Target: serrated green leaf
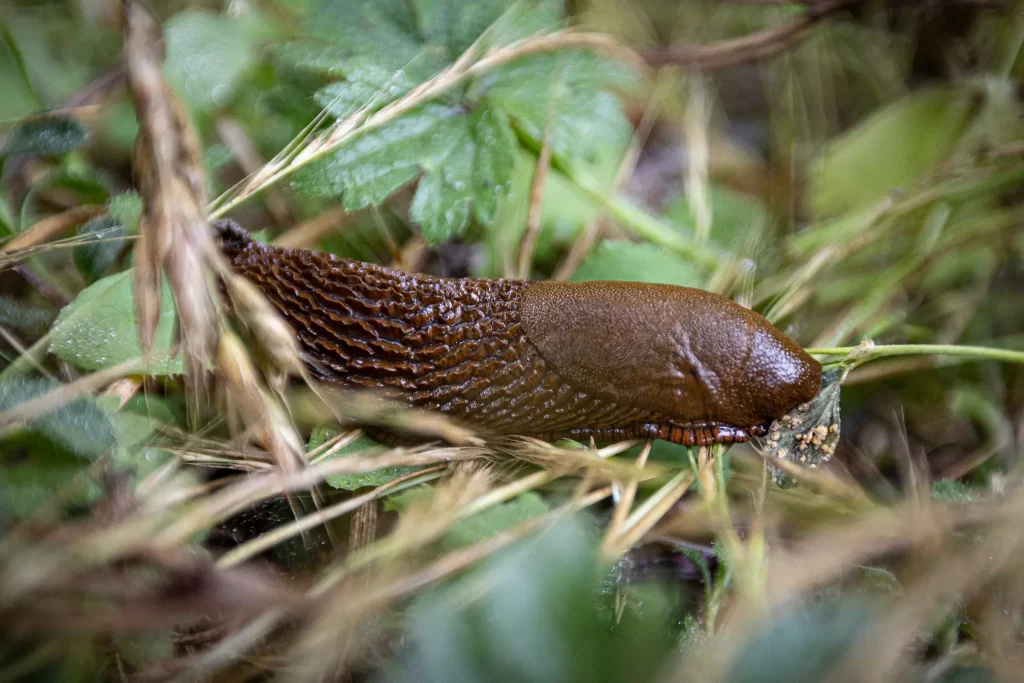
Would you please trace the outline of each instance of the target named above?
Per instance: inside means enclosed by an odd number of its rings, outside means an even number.
[[[500,17],[510,3],[506,0],[475,0],[469,3],[462,0],[412,0],[419,20],[419,31],[422,41],[428,45],[444,46],[452,59],[462,53],[492,24]]]
[[[306,31],[310,36],[339,46],[350,53],[376,58],[381,64],[397,68],[416,57],[422,48],[415,24],[415,15],[406,0],[376,0],[369,2],[362,0],[319,0],[307,11],[304,23]]]
[[[923,89],[905,97],[880,110],[851,130],[830,143],[814,169],[809,195],[813,209],[820,216],[833,215],[857,209],[880,199],[891,192],[904,189],[946,160],[956,149],[964,133],[977,116],[983,101],[973,86],[961,86]]]
[[[499,202],[512,191],[512,178],[515,167],[516,140],[504,114],[491,106],[481,106],[470,114],[470,126],[475,146],[475,156],[472,172],[472,185],[474,210],[479,221],[485,225],[492,225],[498,210]]]
[[[422,467],[406,466],[383,468],[379,470],[356,474],[343,474],[328,476],[325,481],[334,488],[352,491],[364,488],[376,488],[398,478],[419,471]],[[365,457],[371,457],[387,451],[388,447],[375,441],[369,437],[362,435],[350,444],[330,455],[330,459],[356,454]],[[338,434],[338,430],[333,427],[320,427],[315,429],[311,435],[307,450],[310,452]]]
[[[29,425],[30,429],[45,436],[71,453],[84,458],[93,459],[102,454],[115,443],[116,431],[107,413],[91,398],[80,398],[65,404],[61,407],[34,420]],[[16,377],[0,383],[0,412],[56,388],[58,383],[49,379]]]
[[[494,47],[506,45],[531,36],[554,32],[563,27],[565,16],[563,0],[521,0],[513,3],[491,27],[488,37],[488,45]]]
[[[185,101],[197,110],[208,111],[227,105],[233,97],[238,80],[254,62],[257,54],[255,40],[243,22],[202,10],[192,10],[176,14],[168,20],[164,28],[166,47],[165,73]]]
[[[343,65],[349,57],[349,52],[337,46],[317,41],[300,41],[289,42],[278,46],[274,51],[274,55],[278,63],[289,68],[304,70],[320,76],[335,77],[344,75]]]
[[[449,548],[464,547],[485,539],[527,520],[545,513],[551,508],[537,493],[527,492],[508,502],[492,506],[453,525],[445,536],[444,545]]]
[[[109,216],[100,216],[81,226],[77,232],[78,236],[88,238],[85,242],[75,248],[73,258],[76,267],[87,282],[93,282],[104,274],[113,264],[123,245],[125,233],[124,227]]]
[[[72,151],[84,143],[87,137],[85,129],[78,123],[69,117],[48,117],[35,118],[19,123],[8,133],[3,147],[0,151],[0,157],[19,155],[56,156]]]
[[[482,78],[478,86],[485,97],[517,122],[529,137],[537,141],[542,140],[550,118],[549,140],[553,154],[566,159],[585,157],[597,140],[620,137],[630,127],[617,100],[605,91],[608,87],[631,85],[631,74],[620,64],[589,52],[578,50],[566,50],[555,53],[528,56],[506,65]]]
[[[342,197],[344,206],[351,211],[382,203],[389,195],[416,177],[424,166],[435,168],[451,146],[460,142],[460,119],[456,111],[438,104],[427,104],[411,111],[382,128],[368,132],[306,167],[295,176],[293,182],[301,190],[315,196]]]
[[[343,119],[359,109],[366,107],[371,111],[375,111],[392,101],[404,95],[433,74],[433,70],[422,60],[418,60],[405,68],[396,70],[386,68],[378,63],[363,57],[355,57],[344,60],[339,69],[345,75],[345,80],[332,83],[319,90],[315,95],[316,101],[336,118]]]
[[[474,145],[467,133],[461,140],[453,141],[455,145],[433,170],[420,181],[410,209],[410,216],[421,228],[424,237],[429,244],[437,244],[464,231],[469,219],[473,179]]]
[[[609,280],[634,281],[696,287],[699,283],[699,273],[692,266],[670,250],[646,243],[638,243],[621,240],[607,240],[600,243],[597,247],[583,262],[573,275],[573,281]]]
[[[557,154],[584,159],[594,155],[592,141],[627,138],[631,130],[616,99],[602,90],[610,86],[627,84],[631,77],[623,67],[586,51],[570,50],[551,55],[537,55],[520,59],[468,85],[465,93],[453,92],[353,141],[297,173],[294,183],[303,191],[320,196],[342,196],[345,207],[354,210],[377,204],[424,171],[412,208],[412,219],[421,225],[426,239],[433,244],[461,233],[468,225],[471,207],[483,225],[493,224],[500,203],[510,191],[517,141],[509,122],[509,114],[538,138],[543,131],[549,114],[555,117],[551,141]],[[310,15],[310,31],[357,56],[340,57],[336,51],[326,57],[310,48],[292,48],[292,59],[346,78],[318,90],[317,100],[339,119],[366,105],[374,110],[402,95],[438,71],[489,28],[488,46],[559,28],[563,22],[561,3],[547,0],[514,3],[498,0],[467,4],[456,0],[412,0],[413,7],[401,12],[398,1],[355,3],[351,0],[322,0]],[[444,113],[436,128],[428,113]],[[444,164],[444,175],[433,173]]]
[[[85,289],[58,315],[51,332],[51,352],[75,366],[89,370],[103,369],[142,355],[135,322],[132,278],[133,271],[129,270],[99,280]],[[179,374],[183,371],[180,357],[171,355],[174,326],[175,309],[169,286],[164,282],[161,299],[161,319],[156,331],[148,372],[159,375]]]

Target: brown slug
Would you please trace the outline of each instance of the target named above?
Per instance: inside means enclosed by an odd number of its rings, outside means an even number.
[[[408,273],[308,250],[273,247],[254,242],[242,228],[226,220],[216,223],[221,248],[235,270],[257,285],[294,330],[313,374],[323,381],[383,390],[416,406],[440,411],[494,435],[517,434],[551,440],[563,437],[612,441],[634,438],[657,438],[689,446],[739,442],[765,434],[772,421],[815,396],[820,387],[821,365],[761,316],[715,293],[676,286],[615,281],[579,283],[493,279],[455,279]]]

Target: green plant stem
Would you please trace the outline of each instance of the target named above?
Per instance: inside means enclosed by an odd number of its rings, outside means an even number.
[[[865,360],[873,360],[878,358],[913,355],[943,355],[969,357],[1016,363],[1024,363],[1024,351],[988,347],[952,345],[908,344],[906,345],[879,345],[871,347],[857,346],[813,348],[805,349],[809,354],[823,356],[848,356],[857,352]]]
[[[676,228],[662,219],[648,212],[620,195],[608,197],[595,181],[578,173],[567,170],[562,164],[552,164],[554,168],[567,179],[586,197],[602,205],[609,214],[635,234],[653,243],[668,247],[693,260],[710,267],[719,266],[728,255],[721,253],[710,244],[689,239]]]

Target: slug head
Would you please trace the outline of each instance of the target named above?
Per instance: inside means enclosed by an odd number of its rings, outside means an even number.
[[[766,425],[815,396],[820,387],[821,365],[761,316],[717,294],[685,287],[627,282],[595,282],[577,283],[535,282],[523,292],[520,315],[527,338],[550,365],[575,388],[625,406],[643,408],[677,424],[722,424],[745,428]]]

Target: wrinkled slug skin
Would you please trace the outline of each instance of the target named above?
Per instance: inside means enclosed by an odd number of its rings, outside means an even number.
[[[227,221],[217,222],[220,246],[236,271],[255,283],[294,329],[314,375],[322,380],[385,391],[414,405],[444,412],[493,435],[517,434],[549,439],[568,437],[606,441],[650,437],[688,445],[738,442],[764,433],[771,422],[818,393],[821,365],[763,318],[719,295],[683,287],[621,282],[562,283],[488,279],[454,279],[416,275],[307,250],[275,248],[254,242],[243,229]]]

